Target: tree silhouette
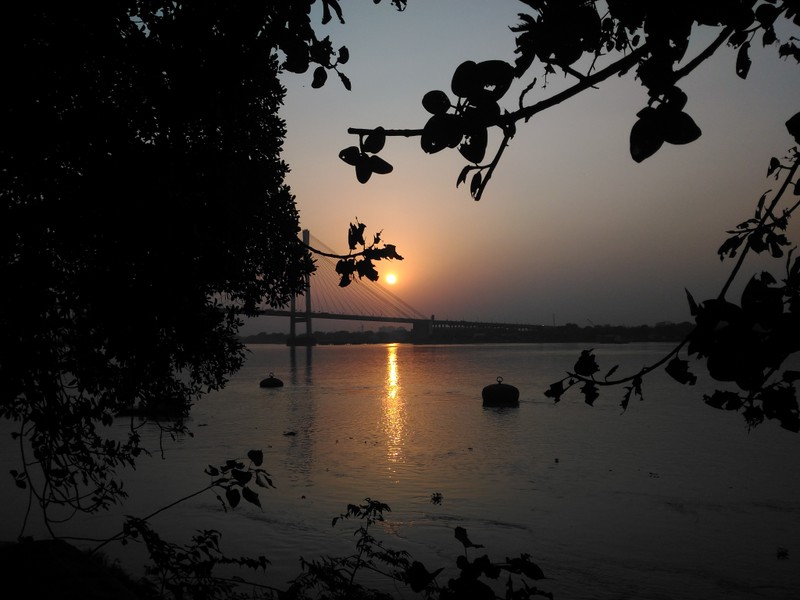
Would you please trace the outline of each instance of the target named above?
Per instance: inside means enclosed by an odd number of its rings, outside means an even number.
[[[0,281],[0,415],[17,422],[24,464],[12,474],[17,485],[26,488],[43,509],[96,511],[124,495],[114,467],[133,463],[140,452],[139,423],[132,420],[127,440],[108,440],[102,427],[132,408],[151,417],[163,414],[181,417],[201,395],[220,388],[245,360],[239,337],[240,315],[253,315],[261,305],[281,306],[303,288],[304,277],[314,269],[311,250],[298,241],[299,219],[293,195],[283,181],[288,169],[280,156],[285,129],[277,113],[285,92],[277,77],[282,71],[304,73],[313,68],[315,85],[347,60],[347,51],[317,37],[309,13],[314,0],[256,3],[244,1],[172,2],[131,0],[64,5],[14,4],[5,15],[10,26],[0,41],[7,64],[0,110],[3,132],[0,148]],[[400,258],[392,246],[363,243],[340,256],[351,277],[374,275],[373,259]],[[323,23],[342,12],[336,0],[324,0]],[[167,434],[186,431],[181,419],[161,423]],[[37,464],[43,476],[32,477]]]

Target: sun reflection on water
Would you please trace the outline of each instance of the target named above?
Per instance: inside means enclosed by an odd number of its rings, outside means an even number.
[[[404,461],[403,449],[404,433],[406,422],[405,404],[400,393],[401,389],[397,361],[397,344],[389,344],[387,348],[387,371],[385,383],[385,392],[383,400],[383,427],[387,441],[387,457],[390,462],[399,463]]]

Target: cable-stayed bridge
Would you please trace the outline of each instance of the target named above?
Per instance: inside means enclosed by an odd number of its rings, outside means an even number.
[[[313,343],[312,324],[315,319],[324,319],[411,324],[413,338],[418,341],[428,341],[448,331],[459,330],[473,330],[476,334],[491,332],[523,333],[532,331],[541,327],[534,325],[460,321],[436,320],[433,315],[427,316],[378,283],[356,279],[347,287],[339,287],[340,278],[335,269],[337,259],[317,255],[317,270],[308,277],[305,294],[294,299],[288,309],[264,309],[259,312],[265,316],[285,316],[290,318],[290,344],[303,345]],[[303,242],[330,255],[337,253],[304,229]],[[298,333],[298,326],[304,323],[305,333]]]

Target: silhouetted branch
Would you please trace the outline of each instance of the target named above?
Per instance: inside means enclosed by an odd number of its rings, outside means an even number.
[[[715,40],[711,43],[693,59],[683,67],[675,71],[675,83],[690,73],[702,63],[713,55],[716,51],[730,36],[734,31],[731,26],[723,28]]]
[[[423,129],[385,129],[384,134],[388,137],[412,137],[421,136],[423,132]],[[350,127],[347,131],[348,134],[359,135],[359,136],[368,135],[374,132],[376,129],[356,128]]]
[[[532,116],[549,108],[553,107],[585,90],[595,86],[613,75],[625,72],[631,68],[649,51],[648,46],[645,44],[607,67],[587,76],[578,83],[566,90],[534,104],[506,114],[501,118],[505,123],[518,121],[523,119],[527,122]]]
[[[771,218],[775,208],[795,176],[800,165],[800,155],[798,155],[789,170],[781,186],[769,206],[765,211],[755,229],[763,227],[769,218]],[[739,272],[741,268],[745,258],[752,247],[752,239],[749,235],[746,240],[745,245],[718,296],[718,299],[723,300],[726,294]]]
[[[568,376],[573,379],[583,382],[590,383],[605,387],[611,387],[634,381],[641,378],[664,365],[669,359],[677,355],[680,350],[688,343],[691,335],[691,333],[674,348],[670,352],[654,363],[644,367],[636,373],[616,380],[599,380],[592,377],[586,377],[572,372],[568,372]]]
[[[499,147],[492,162],[487,166],[486,175],[482,180],[478,188],[473,194],[474,200],[479,201],[486,187],[492,176],[495,169],[498,165],[501,158],[505,150],[508,146],[509,142],[513,135],[507,133],[504,137],[502,142]]]

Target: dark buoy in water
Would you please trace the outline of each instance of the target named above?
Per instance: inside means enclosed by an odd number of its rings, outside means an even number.
[[[281,387],[284,385],[282,381],[274,376],[271,372],[268,377],[260,381],[260,387],[265,388],[270,388]]]
[[[519,390],[514,386],[502,383],[503,377],[497,376],[497,383],[486,386],[482,389],[483,406],[488,407],[519,407]]]

